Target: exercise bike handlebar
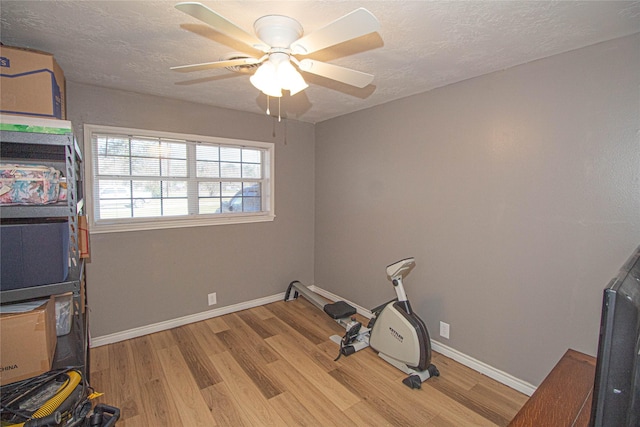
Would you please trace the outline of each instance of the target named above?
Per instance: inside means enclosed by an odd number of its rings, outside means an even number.
[[[415,258],[411,257],[396,262],[386,267],[386,272],[391,281],[399,279],[406,277],[409,273],[415,266]]]
[[[403,278],[408,275],[411,270],[415,267],[415,259],[411,257],[396,262],[388,266],[386,270],[387,274],[393,285],[397,296],[398,301],[404,302],[408,301],[402,282]]]

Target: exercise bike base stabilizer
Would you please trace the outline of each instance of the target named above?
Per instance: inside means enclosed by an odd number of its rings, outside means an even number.
[[[373,316],[365,328],[354,316],[358,310],[342,300],[327,304],[325,300],[298,281],[290,282],[285,295],[285,301],[295,300],[299,294],[323,311],[345,328],[346,332],[343,337],[334,334],[330,339],[340,345],[340,352],[336,360],[343,356],[348,356],[367,347],[373,348],[380,357],[409,376],[402,381],[411,388],[421,388],[421,383],[433,376],[440,376],[437,368],[431,364],[431,345],[429,336],[425,323],[413,311],[405,293],[402,281],[415,266],[415,258],[407,258],[387,266],[386,272],[394,287],[397,298],[372,310]]]

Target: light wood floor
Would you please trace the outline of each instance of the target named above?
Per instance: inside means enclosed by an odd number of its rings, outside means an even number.
[[[172,426],[345,426],[505,426],[513,417],[528,397],[434,352],[432,360],[442,375],[427,380],[420,390],[412,390],[401,383],[405,374],[387,364],[369,348],[334,362],[339,347],[328,339],[329,335],[345,333],[337,324],[303,298],[290,302],[278,302],[114,344],[91,349],[91,386],[105,394],[98,401],[119,407],[123,413],[117,427]]]

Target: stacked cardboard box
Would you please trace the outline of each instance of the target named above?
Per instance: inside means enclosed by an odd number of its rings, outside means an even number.
[[[66,119],[65,90],[65,80],[63,72],[51,54],[34,50],[0,45],[0,112],[11,114],[62,119]]]

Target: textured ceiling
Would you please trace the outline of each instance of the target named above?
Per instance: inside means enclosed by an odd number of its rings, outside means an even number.
[[[640,1],[630,1],[361,1],[205,1],[204,4],[251,33],[255,19],[268,14],[284,14],[298,19],[307,34],[359,7],[365,7],[380,20],[381,31],[313,53],[311,58],[374,74],[373,84],[361,89],[305,73],[309,88],[292,97],[285,93],[281,105],[283,117],[314,123],[484,74],[640,31]],[[139,92],[257,113],[265,110],[267,99],[250,84],[248,75],[220,69],[183,73],[168,70],[172,66],[215,61],[232,52],[241,52],[255,56],[260,54],[174,8],[176,1],[2,1],[0,5],[0,37],[3,44],[33,48],[53,53],[69,81]]]

